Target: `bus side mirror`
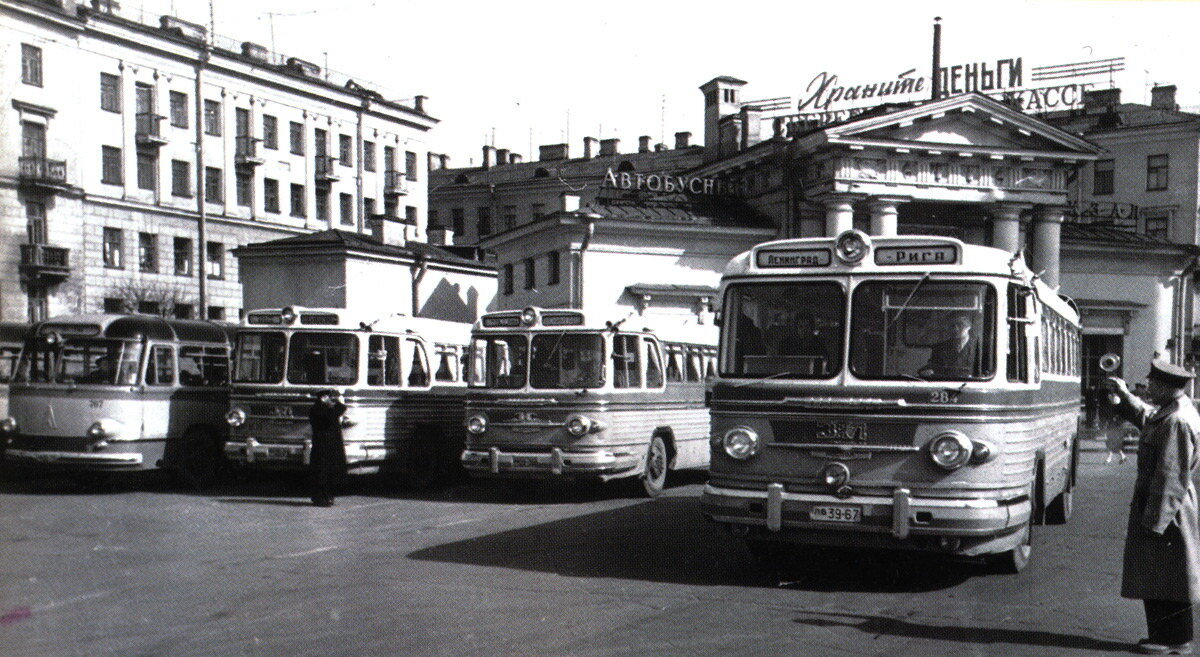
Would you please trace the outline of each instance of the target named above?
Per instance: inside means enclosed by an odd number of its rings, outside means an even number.
[[[720,310],[715,310],[713,316],[713,321],[714,325],[718,327],[722,326],[723,320],[723,312]]]

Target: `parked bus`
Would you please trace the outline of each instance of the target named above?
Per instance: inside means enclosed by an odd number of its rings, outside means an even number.
[[[1021,571],[1029,561],[1033,525],[1070,519],[1078,455],[1077,419],[1081,393],[1078,311],[1034,276],[1018,255],[942,237],[869,237],[855,230],[833,238],[783,240],[762,244],[730,261],[722,281],[723,307],[719,373],[711,395],[713,426],[711,475],[701,499],[703,513],[766,552],[780,542],[913,549],[989,558],[1007,571]]]
[[[101,471],[142,470],[164,467],[178,470],[188,482],[201,483],[215,474],[220,463],[220,447],[224,432],[223,417],[228,408],[228,384],[230,329],[212,322],[139,315],[80,315],[59,317],[34,324],[28,331],[11,385],[8,417],[0,424],[6,438],[5,460],[26,466]]]
[[[531,308],[485,314],[474,327],[466,416],[467,442],[462,464],[473,475],[513,478],[587,478],[603,481],[620,478],[638,478],[647,496],[660,495],[670,470],[701,469],[708,465],[709,416],[704,404],[706,380],[715,373],[715,328],[700,326],[653,329],[629,327],[634,321],[599,321],[578,311]]]
[[[461,420],[465,387],[463,363],[470,335],[470,324],[404,316],[366,317],[344,309],[288,307],[249,312],[238,331],[234,353],[235,372],[227,421],[231,428],[224,454],[236,464],[262,469],[301,469],[309,463],[312,440],[308,414],[317,392],[331,388],[341,393],[348,410],[342,423],[347,467],[357,473],[396,471],[414,485],[426,485],[455,473],[462,444]]]
[[[29,328],[27,324],[0,322],[0,418],[8,417],[8,388],[16,368],[17,361],[25,335]]]

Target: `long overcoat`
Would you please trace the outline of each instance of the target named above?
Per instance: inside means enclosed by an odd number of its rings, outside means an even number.
[[[310,457],[310,474],[316,482],[326,486],[336,483],[345,470],[345,455],[341,423],[341,416],[346,412],[346,406],[340,402],[336,402],[332,405],[327,405],[318,400],[310,408],[309,418],[312,431],[312,449]]]
[[[1122,405],[1121,412],[1141,430],[1137,463],[1138,472],[1130,507],[1125,548],[1121,595],[1127,598],[1200,603],[1200,521],[1198,517],[1197,492],[1192,478],[1197,466],[1197,442],[1200,438],[1200,415],[1191,400],[1181,393],[1175,399],[1158,409],[1135,398]]]

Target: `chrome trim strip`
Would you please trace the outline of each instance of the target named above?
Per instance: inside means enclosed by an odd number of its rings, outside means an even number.
[[[143,455],[139,453],[127,454],[117,454],[45,451],[10,449],[5,451],[6,457],[12,457],[17,459],[41,463],[81,462],[101,464],[107,463],[121,465],[141,465],[143,461]]]
[[[854,495],[847,498],[840,498],[830,494],[798,493],[786,492],[780,484],[771,484],[780,486],[781,501],[796,502],[815,502],[837,504],[864,504],[892,506],[895,501],[894,496],[876,496]],[[978,509],[997,508],[1001,505],[997,499],[958,499],[914,498],[909,495],[910,507],[922,507],[968,509]],[[756,491],[716,487],[711,484],[705,484],[704,494],[729,497],[769,501],[769,491]]]

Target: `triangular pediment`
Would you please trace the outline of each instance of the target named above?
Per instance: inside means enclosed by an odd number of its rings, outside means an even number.
[[[894,111],[859,117],[819,131],[823,140],[832,143],[902,147],[906,145],[977,151],[982,150],[1053,153],[1059,155],[1100,153],[1102,149],[1091,143],[1008,106],[979,94],[965,94]]]

